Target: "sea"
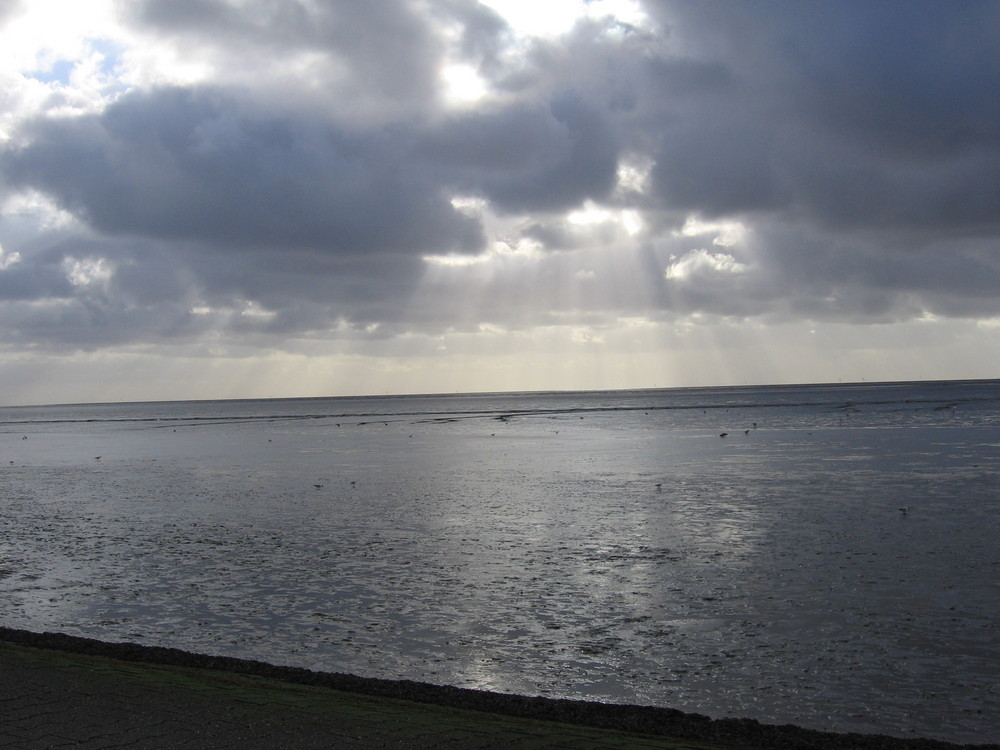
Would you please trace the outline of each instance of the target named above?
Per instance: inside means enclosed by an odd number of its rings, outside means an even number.
[[[59,405],[0,408],[0,625],[255,659],[281,665],[520,694],[655,706],[820,729],[983,743],[1000,739],[1000,380],[644,390]]]

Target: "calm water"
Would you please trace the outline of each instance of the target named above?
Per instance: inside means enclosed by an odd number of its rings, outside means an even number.
[[[1000,381],[920,384],[700,389],[618,392],[94,405],[0,408],[0,624],[154,644],[312,668],[529,694],[648,704],[818,728],[988,743],[1000,737]]]

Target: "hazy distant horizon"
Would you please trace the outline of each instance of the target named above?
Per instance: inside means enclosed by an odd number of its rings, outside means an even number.
[[[290,401],[353,400],[396,398],[417,398],[470,397],[552,395],[578,393],[639,393],[643,392],[745,389],[777,389],[876,386],[918,384],[923,385],[996,382],[1000,387],[1000,378],[951,378],[947,379],[923,379],[901,380],[813,382],[755,383],[739,383],[700,385],[603,388],[547,389],[515,391],[460,391],[341,394],[306,396],[279,396],[212,398],[150,399],[131,401],[77,401],[44,403],[0,404],[0,408],[11,408],[95,406],[130,404],[242,402]]]

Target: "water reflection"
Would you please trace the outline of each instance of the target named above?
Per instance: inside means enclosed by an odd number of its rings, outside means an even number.
[[[906,413],[852,411],[848,426],[843,412],[795,407],[781,411],[650,412],[470,419],[442,422],[403,419],[337,428],[335,420],[227,422],[190,428],[93,427],[79,442],[68,432],[33,433],[31,450],[17,444],[18,463],[5,471],[1,592],[8,625],[159,644],[331,670],[527,693],[660,704],[717,715],[737,715],[844,730],[926,734],[962,741],[986,741],[1000,712],[993,617],[1000,599],[993,581],[998,430],[981,417],[960,429]],[[93,466],[94,440],[101,444],[101,466]]]

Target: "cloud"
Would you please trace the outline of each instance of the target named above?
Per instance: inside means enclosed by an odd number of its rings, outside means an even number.
[[[1000,63],[997,58],[999,10],[993,2],[965,2],[949,8],[933,2],[879,2],[842,6],[777,2],[759,8],[711,0],[704,3],[649,2],[647,8],[698,53],[696,62],[685,61],[678,76],[671,60],[658,58],[649,70],[651,84],[662,89],[679,76],[682,89],[655,107],[661,123],[654,178],[659,195],[670,204],[717,215],[757,211],[798,213],[833,227],[879,226],[996,232],[1000,190],[1000,123],[991,92],[1000,87]],[[702,72],[698,84],[689,84],[691,65]]]
[[[226,247],[310,247],[329,252],[410,252],[475,250],[481,242],[475,224],[452,208],[440,185],[434,185],[400,158],[395,142],[379,133],[357,135],[324,126],[242,109],[232,98],[217,90],[172,88],[126,94],[99,114],[62,119],[45,119],[26,125],[31,134],[28,144],[5,154],[2,165],[12,186],[43,191],[97,230],[114,235],[129,234],[173,240],[200,240]]]
[[[18,10],[20,9],[21,4],[21,0],[0,0],[0,25]]]
[[[1000,315],[1000,120],[994,98],[1000,84],[1000,9],[988,1],[828,3],[646,0],[621,18],[596,8],[537,37],[478,2],[235,0],[105,3],[75,38],[64,29],[50,50],[6,58],[0,80],[6,112],[0,120],[0,341],[11,347],[89,350],[178,344],[244,350],[294,349],[306,342],[377,342],[389,352],[442,336],[503,331],[530,339],[532,329],[564,329],[575,343],[608,344],[625,320],[665,326],[724,320],[754,324],[896,324],[940,318],[988,319]],[[33,5],[0,2],[0,23],[12,29],[30,16]],[[449,95],[449,72],[459,68],[476,83],[464,98]]]
[[[263,96],[283,96],[274,86],[283,86],[285,95],[324,97],[335,107],[367,110],[392,103],[392,109],[420,107],[422,102],[433,98],[443,39],[417,4],[403,0],[375,0],[363,3],[250,0],[243,2],[175,2],[171,0],[144,0],[126,5],[126,19],[148,35],[198,56],[213,80],[225,84],[236,84],[260,89]]]
[[[589,198],[602,199],[608,196],[616,181],[618,150],[613,130],[601,115],[571,93],[547,101],[517,104],[455,117],[428,132],[424,149],[442,175],[459,192],[486,197],[498,210],[509,212],[556,211],[574,208]]]

